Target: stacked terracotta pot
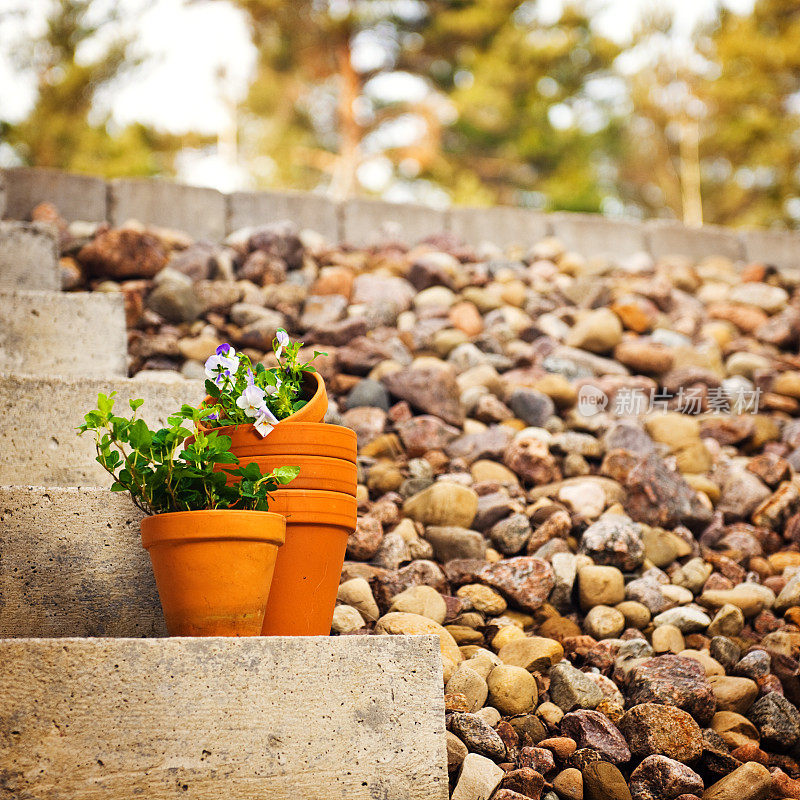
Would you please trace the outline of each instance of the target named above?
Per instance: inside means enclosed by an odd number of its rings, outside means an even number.
[[[356,529],[357,445],[355,432],[351,429],[322,422],[327,409],[327,397],[323,381],[316,373],[310,373],[312,397],[302,409],[280,423],[265,437],[261,437],[250,424],[216,429],[232,439],[231,451],[238,457],[242,466],[255,461],[264,473],[283,465],[300,466],[300,473],[292,483],[274,493],[269,510],[286,517],[286,542],[279,549],[261,635],[329,635],[348,537]]]

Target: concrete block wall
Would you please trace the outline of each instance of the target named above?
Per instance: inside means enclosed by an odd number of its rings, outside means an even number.
[[[196,237],[217,240],[239,228],[290,218],[303,227],[313,228],[330,240],[366,247],[386,238],[413,244],[431,235],[449,233],[468,244],[477,245],[487,241],[505,247],[516,245],[527,247],[547,235],[559,236],[571,249],[588,257],[621,258],[645,251],[656,257],[679,254],[698,261],[712,255],[725,255],[736,261],[761,261],[785,269],[800,269],[800,233],[729,229],[711,226],[693,230],[675,222],[609,219],[598,215],[541,212],[512,207],[437,209],[415,204],[396,204],[360,198],[338,202],[317,194],[290,192],[237,192],[230,194],[158,180],[115,180],[107,183],[98,178],[30,168],[11,168],[0,171],[0,215],[17,220],[29,219],[35,205],[46,200],[55,204],[66,219],[106,220],[117,226],[133,218],[145,223],[184,230]]]

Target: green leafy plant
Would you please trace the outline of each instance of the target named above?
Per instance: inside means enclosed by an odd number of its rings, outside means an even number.
[[[304,374],[316,372],[311,361],[323,354],[315,350],[312,360],[303,364],[299,362],[298,355],[303,343],[291,341],[285,330],[279,330],[273,342],[273,347],[279,366],[268,369],[261,362],[253,366],[251,360],[244,353],[237,353],[231,345],[223,343],[205,363],[206,378],[205,387],[211,401],[206,401],[202,407],[210,412],[204,417],[204,424],[211,428],[235,424],[252,423],[262,436],[266,436],[279,421],[286,418],[306,405],[308,399],[301,397]]]
[[[97,407],[86,414],[84,424],[78,428],[79,435],[94,432],[98,463],[115,479],[111,491],[127,491],[136,505],[148,514],[213,509],[230,509],[267,511],[271,492],[295,479],[300,467],[284,466],[264,475],[254,462],[242,468],[236,456],[230,452],[231,439],[214,431],[205,432],[197,425],[209,411],[186,405],[168,418],[168,427],[153,430],[136,414],[143,402],[140,398],[129,402],[132,413],[130,418],[114,414],[115,393],[98,395]],[[189,420],[198,430],[193,431],[183,425]],[[239,478],[238,482],[227,484],[228,476]]]

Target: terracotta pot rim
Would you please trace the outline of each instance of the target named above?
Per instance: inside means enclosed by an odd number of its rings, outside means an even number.
[[[146,550],[156,545],[208,541],[248,541],[261,542],[281,546],[285,541],[285,517],[275,512],[235,509],[206,509],[189,511],[170,512],[148,516],[141,520],[141,531],[142,545]],[[199,527],[194,524],[204,519],[208,521],[217,520],[233,526],[222,531],[216,526],[209,528]],[[236,526],[237,518],[240,524],[244,527]]]
[[[313,380],[315,383],[314,390],[304,406],[300,409],[284,419],[280,420],[279,424],[290,422],[298,416],[306,414],[316,406],[323,404],[327,411],[327,394],[324,382],[321,375],[317,372],[307,372],[305,380]],[[239,429],[254,430],[254,423],[238,423],[230,425],[211,428],[207,427],[201,422],[199,426],[205,432],[213,430],[219,432],[229,429]],[[203,403],[208,403],[213,405],[214,398],[208,395],[204,399]],[[324,417],[325,411],[319,416]],[[324,424],[320,422],[315,424]]]

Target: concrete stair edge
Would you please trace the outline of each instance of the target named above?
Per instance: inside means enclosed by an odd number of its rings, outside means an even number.
[[[0,639],[0,719],[9,720],[9,735],[0,738],[0,758],[8,796],[118,800],[141,795],[153,800],[226,798],[230,800],[279,800],[291,795],[316,800],[338,796],[354,800],[372,800],[376,797],[403,797],[412,800],[447,800],[447,781],[441,663],[437,637],[276,637],[185,639]]]

